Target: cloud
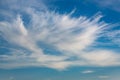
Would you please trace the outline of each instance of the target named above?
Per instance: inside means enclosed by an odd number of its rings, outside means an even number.
[[[112,42],[119,45],[118,43],[120,43],[120,30],[114,30],[116,31],[112,31],[112,32],[105,35],[108,37],[111,41],[112,39]]]
[[[86,70],[81,73],[85,74],[94,73],[94,71],[92,70]]]
[[[120,0],[105,0],[97,1],[99,0],[94,0],[93,2],[98,4],[98,5],[102,7],[107,8],[120,12],[120,8],[119,10],[120,6],[119,3],[120,5]]]
[[[87,53],[86,53],[79,55],[83,57],[81,58],[87,59],[85,60],[89,63],[88,64],[96,65],[97,67],[97,65],[102,66],[107,66],[110,65],[108,66],[112,65],[110,66],[115,65],[120,65],[119,61],[120,57],[119,54],[117,54],[111,51],[105,50],[99,50],[95,51],[94,49],[94,51]]]
[[[99,78],[104,79],[106,79],[110,77],[108,76],[99,76]]]
[[[16,13],[16,14],[17,15],[11,14],[15,16],[9,21],[5,20],[0,22],[0,37],[2,37],[7,46],[1,45],[0,47],[3,47],[9,50],[8,52],[4,52],[4,54],[0,53],[0,68],[7,68],[5,69],[12,68],[25,67],[29,66],[46,67],[52,68],[60,70],[65,69],[68,67],[77,66],[116,66],[120,65],[120,55],[117,53],[111,50],[105,50],[94,48],[91,51],[92,45],[98,45],[94,43],[98,40],[101,36],[108,27],[110,24],[103,22],[105,21],[100,21],[101,17],[103,17],[103,16],[99,14],[89,18],[85,16],[75,17],[71,17],[71,14],[60,14],[53,11],[46,10],[40,9],[42,10],[37,10],[36,8],[32,7],[26,7],[26,5],[23,12],[28,16],[29,16],[29,24],[28,22],[26,26],[25,24],[26,22],[23,18],[23,14],[19,13],[20,14]],[[47,51],[50,50],[52,51]]]

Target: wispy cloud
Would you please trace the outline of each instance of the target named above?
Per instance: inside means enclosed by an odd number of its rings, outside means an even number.
[[[98,78],[105,79],[109,78],[109,76],[104,76],[106,75],[102,76],[98,76],[100,77]]]
[[[120,0],[105,0],[97,1],[99,0],[94,0],[92,1],[98,4],[98,5],[102,7],[111,9],[117,11],[119,11],[120,13],[120,7],[119,3],[120,5]]]
[[[1,21],[0,24],[0,35],[7,43],[11,44],[16,47],[9,48],[9,44],[6,48],[11,50],[5,54],[0,55],[0,59],[1,63],[0,64],[0,68],[13,68],[29,66],[42,66],[57,69],[64,69],[68,67],[75,66],[113,66],[120,65],[120,55],[117,53],[111,50],[103,50],[95,48],[91,50],[90,47],[97,44],[94,44],[96,41],[104,32],[110,25],[109,24],[104,22],[105,21],[100,21],[101,17],[104,17],[101,15],[96,15],[90,18],[89,18],[85,16],[75,17],[71,17],[71,14],[61,14],[47,10],[36,10],[35,8],[31,7],[25,7],[23,12],[28,16],[30,17],[30,21],[27,25],[23,24],[26,22],[23,19],[22,14],[17,14],[10,22],[8,21]],[[44,52],[47,50],[46,46],[50,46],[49,48],[53,49],[53,51],[51,52]],[[1,45],[2,48],[5,45]]]
[[[86,74],[94,73],[94,71],[92,70],[86,70],[81,73]]]

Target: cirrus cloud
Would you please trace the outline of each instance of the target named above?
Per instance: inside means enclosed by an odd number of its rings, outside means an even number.
[[[110,24],[103,22],[105,21],[100,21],[101,17],[104,17],[101,15],[96,15],[90,18],[89,18],[85,16],[75,17],[71,17],[71,14],[61,14],[47,10],[37,10],[34,8],[29,7],[25,8],[24,13],[28,15],[30,18],[29,22],[27,25],[23,24],[27,21],[23,20],[22,14],[17,14],[10,22],[8,21],[1,21],[0,24],[0,37],[5,40],[2,42],[7,42],[6,45],[8,46],[0,45],[1,49],[5,49],[5,48],[9,50],[8,52],[4,52],[4,54],[0,53],[0,68],[14,68],[30,66],[47,67],[57,69],[64,69],[68,67],[75,66],[116,66],[120,65],[120,55],[117,53],[111,50],[104,50],[95,48],[91,50],[89,49],[93,46],[91,45],[96,45],[95,43],[96,41],[104,32],[110,25]],[[13,46],[11,48],[10,44],[11,45]]]

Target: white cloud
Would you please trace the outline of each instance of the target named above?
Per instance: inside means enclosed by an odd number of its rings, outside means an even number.
[[[108,76],[99,76],[99,78],[104,79],[106,79],[110,77]]]
[[[96,40],[104,31],[104,27],[108,27],[110,25],[106,23],[101,21],[100,20],[102,16],[100,15],[95,16],[91,18],[88,18],[84,16],[77,17],[71,17],[71,14],[59,14],[54,12],[39,10],[37,10],[33,8],[25,8],[25,13],[30,16],[30,22],[27,26],[25,25],[24,24],[25,20],[22,20],[22,14],[17,15],[15,19],[11,19],[11,22],[7,21],[1,21],[0,24],[0,36],[4,38],[7,42],[13,45],[17,46],[17,47],[13,47],[13,49],[10,48],[11,51],[6,54],[0,55],[0,61],[2,61],[2,63],[0,63],[0,68],[13,68],[29,66],[42,66],[57,69],[64,69],[68,67],[75,66],[113,66],[120,65],[120,55],[112,51],[107,50],[95,49],[88,51],[90,46],[92,46]],[[62,53],[59,56],[51,54],[46,54],[43,49],[39,43],[44,43],[53,47],[58,51]],[[1,47],[5,47],[2,44]],[[72,61],[72,58],[76,58],[74,59]],[[20,47],[20,49],[16,48]],[[9,45],[8,48],[9,50]],[[57,54],[59,53],[54,53]]]
[[[88,63],[89,64],[95,65],[98,66],[96,65],[101,66],[111,66],[109,65],[113,66],[116,65],[120,65],[119,61],[120,63],[120,55],[115,53],[111,51],[105,50],[96,50],[98,51],[94,51],[87,53],[81,54],[80,56],[85,59]]]
[[[94,73],[94,71],[92,70],[86,70],[81,73],[86,74]]]
[[[100,6],[105,8],[105,7],[113,10],[118,11],[120,12],[120,8],[119,10],[120,6],[119,3],[120,5],[120,0],[103,0],[99,1],[97,0],[93,0],[93,2],[94,2]]]
[[[112,33],[107,33],[106,36],[115,44],[119,45],[120,46],[118,43],[120,43],[120,30],[116,30],[114,31],[110,32]]]

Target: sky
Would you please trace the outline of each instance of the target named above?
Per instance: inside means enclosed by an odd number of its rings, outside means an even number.
[[[120,22],[120,0],[0,0],[0,80],[120,80]]]

